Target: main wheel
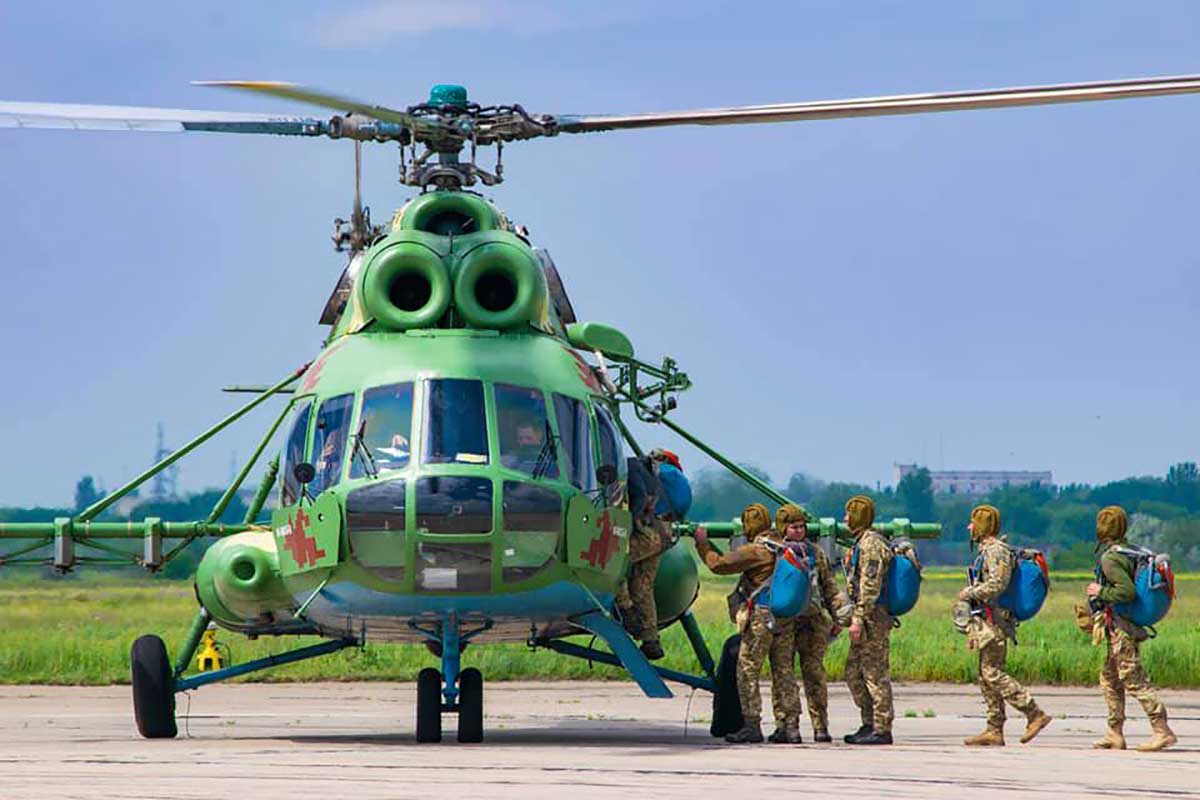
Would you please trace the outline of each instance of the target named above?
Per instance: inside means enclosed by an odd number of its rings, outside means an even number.
[[[744,723],[737,686],[737,664],[740,647],[740,636],[736,634],[726,639],[716,673],[716,691],[713,697],[713,714],[709,732],[715,737],[721,737],[740,729]]]
[[[171,738],[176,737],[174,675],[163,640],[156,635],[146,635],[136,639],[131,648],[131,677],[135,720],[138,731],[144,738]]]
[[[475,668],[468,668],[462,672],[459,681],[458,741],[462,743],[478,743],[483,741],[483,680],[481,672]]]
[[[418,742],[425,743],[440,742],[442,737],[441,720],[441,698],[442,678],[441,673],[433,668],[425,668],[419,673],[417,681],[417,704],[416,737]]]

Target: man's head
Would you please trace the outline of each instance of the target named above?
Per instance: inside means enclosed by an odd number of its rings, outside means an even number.
[[[1127,530],[1127,517],[1123,508],[1114,505],[1105,507],[1098,513],[1096,521],[1096,540],[1100,543],[1107,543],[1119,541],[1124,538]]]
[[[525,448],[541,447],[544,443],[544,432],[541,427],[531,422],[519,424],[516,430],[516,437],[518,446]]]
[[[803,540],[807,533],[807,515],[803,509],[793,503],[786,503],[778,509],[775,516],[775,529],[786,538],[792,540]]]
[[[857,534],[871,527],[875,518],[875,506],[871,498],[864,495],[857,495],[850,498],[846,503],[844,520],[850,529],[851,533]]]
[[[972,510],[968,527],[971,541],[976,542],[990,538],[999,534],[1001,529],[1001,516],[999,511],[995,506],[985,504],[977,506]]]
[[[741,517],[743,531],[748,540],[752,541],[760,534],[770,528],[771,522],[768,509],[761,503],[754,503],[747,506],[743,511]]]

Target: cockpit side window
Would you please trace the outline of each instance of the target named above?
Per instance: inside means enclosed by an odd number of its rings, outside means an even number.
[[[281,483],[281,506],[289,506],[296,502],[300,494],[300,486],[293,473],[295,465],[304,461],[305,447],[312,404],[312,400],[304,400],[302,405],[296,409],[293,414],[291,427],[285,447],[285,460]]]
[[[535,478],[558,478],[557,450],[549,423],[544,394],[539,390],[508,384],[495,384],[496,412],[501,463],[506,467],[526,473]]]
[[[482,383],[477,380],[439,379],[428,381],[428,401],[426,405],[424,463],[431,464],[453,463],[476,464],[487,464],[489,460],[487,437],[487,426]]]
[[[618,479],[623,480],[626,475],[627,467],[617,427],[610,414],[604,407],[598,403],[594,406],[597,420],[597,428],[600,458],[600,467],[609,466],[616,468]]]
[[[358,478],[367,475],[377,475],[407,467],[411,457],[411,433],[413,410],[413,384],[408,382],[370,388],[364,392],[357,432],[362,438],[361,446],[356,443],[352,458],[350,478]]]
[[[567,464],[568,478],[571,484],[584,491],[592,491],[596,489],[595,461],[592,446],[590,418],[586,404],[579,400],[562,395],[554,394],[554,403],[560,438]]]
[[[312,451],[312,459],[316,474],[310,492],[315,496],[339,481],[345,448],[349,433],[350,417],[354,399],[353,394],[344,394],[325,400],[321,405],[318,411]]]

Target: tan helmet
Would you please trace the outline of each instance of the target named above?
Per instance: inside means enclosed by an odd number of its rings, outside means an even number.
[[[1124,538],[1127,530],[1127,517],[1123,507],[1112,505],[1101,509],[1097,516],[1096,523],[1096,538],[1098,542],[1115,542]]]
[[[970,521],[973,527],[970,533],[970,540],[975,541],[980,541],[999,534],[1001,529],[1001,513],[995,506],[984,504],[976,506],[971,512]]]
[[[781,535],[786,534],[786,529],[791,523],[808,521],[808,516],[806,512],[796,504],[790,503],[786,503],[777,510],[775,517],[775,530]]]
[[[743,531],[748,540],[753,540],[760,534],[770,528],[771,522],[769,511],[763,503],[752,503],[743,510],[741,517]]]
[[[855,495],[848,500],[845,506],[845,510],[848,517],[848,522],[851,532],[856,534],[871,527],[875,519],[875,506],[872,499],[864,495]]]

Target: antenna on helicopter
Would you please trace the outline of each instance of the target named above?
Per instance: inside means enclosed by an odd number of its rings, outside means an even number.
[[[362,203],[361,181],[362,169],[362,141],[354,140],[354,192],[351,219],[347,221],[339,217],[334,220],[334,232],[331,237],[338,252],[349,250],[353,254],[366,248],[382,234],[382,228],[371,224],[369,207],[364,207]]]

